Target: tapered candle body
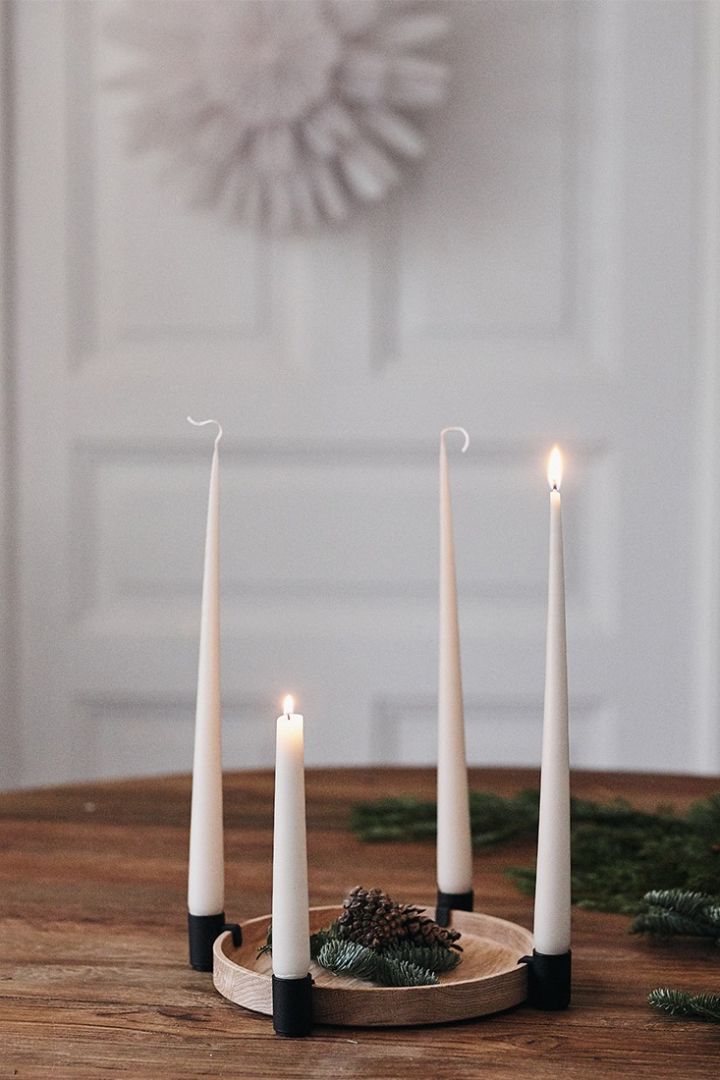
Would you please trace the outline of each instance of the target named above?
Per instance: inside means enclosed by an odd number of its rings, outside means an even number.
[[[550,491],[550,537],[546,661],[540,801],[534,923],[534,947],[542,954],[561,954],[569,951],[571,938],[571,870],[568,705],[563,544],[560,491],[554,488]]]
[[[188,890],[188,911],[194,915],[215,915],[224,911],[224,866],[221,737],[219,589],[219,471],[218,450],[216,444],[212,460],[208,507],[202,598],[192,790]]]
[[[463,703],[452,510],[444,431],[440,438],[440,558],[438,720],[437,811],[437,887],[445,893],[466,893],[472,889],[472,854]]]
[[[297,979],[307,975],[310,965],[304,760],[303,715],[285,714],[277,718],[273,855],[272,927],[272,970],[276,978]]]

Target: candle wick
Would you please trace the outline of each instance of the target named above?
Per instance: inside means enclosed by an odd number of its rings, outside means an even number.
[[[200,421],[194,420],[192,417],[188,416],[186,418],[188,422],[195,426],[201,427],[210,424],[216,424],[218,431],[215,441],[215,449],[217,449],[220,440],[223,434],[223,428],[219,421],[211,419]]]
[[[446,434],[450,432],[458,432],[462,434],[464,438],[464,442],[460,452],[465,453],[469,445],[469,441],[470,441],[468,433],[464,427],[456,426],[443,428],[440,434],[441,441],[444,441]]]

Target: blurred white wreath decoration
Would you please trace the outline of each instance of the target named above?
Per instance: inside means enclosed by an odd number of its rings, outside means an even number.
[[[135,63],[112,82],[133,92],[136,100],[130,115],[129,147],[136,152],[162,151],[169,156],[171,170],[190,179],[193,204],[223,207],[234,215],[279,231],[310,227],[322,218],[336,223],[348,217],[352,202],[377,203],[401,180],[401,160],[421,157],[426,145],[419,124],[423,112],[443,101],[449,76],[446,64],[426,52],[448,32],[447,15],[425,0],[123,0],[107,25],[113,38],[137,53]]]

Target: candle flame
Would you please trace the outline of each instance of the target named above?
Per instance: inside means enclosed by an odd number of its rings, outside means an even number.
[[[559,490],[561,485],[562,477],[563,465],[561,453],[557,445],[551,451],[548,462],[548,482],[551,489]]]
[[[284,714],[288,715],[288,716],[293,714],[295,710],[295,704],[294,699],[292,695],[286,695],[283,701],[283,706],[282,710]]]

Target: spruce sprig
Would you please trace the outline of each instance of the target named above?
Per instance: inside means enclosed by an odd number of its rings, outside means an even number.
[[[436,834],[436,806],[434,802],[407,796],[356,803],[351,809],[350,828],[366,841],[378,842],[433,839]],[[521,835],[530,834],[537,828],[538,812],[538,795],[531,791],[524,791],[508,799],[494,794],[472,791],[470,795],[471,826],[474,845],[485,846],[500,843]]]
[[[667,937],[679,935],[710,938],[720,945],[720,897],[692,891],[675,888],[649,891],[642,899],[646,909],[638,914],[631,927],[632,933],[649,933],[654,935]]]
[[[382,986],[405,987],[438,984],[438,974],[454,969],[462,958],[462,950],[454,938],[449,943],[443,940],[418,940],[403,938],[372,947],[347,937],[347,927],[338,920],[310,935],[310,955],[316,963],[335,974],[367,980]],[[272,952],[272,926],[268,925],[266,943],[258,950],[258,956]],[[411,914],[419,913],[420,909],[411,908]],[[349,897],[354,898],[358,890],[353,890]]]
[[[378,951],[341,937],[337,921],[310,936],[311,958],[332,973],[371,981],[384,986],[402,987],[437,984],[439,972],[450,970],[461,961],[460,953],[440,945],[418,945],[407,941],[399,942],[382,951]],[[266,943],[259,949],[258,956],[272,952],[272,929],[269,925]]]
[[[572,889],[574,902],[584,908],[636,915],[639,897],[650,889],[678,889],[720,895],[720,792],[693,805],[684,817],[663,806],[653,813],[638,810],[622,800],[604,804],[578,798],[571,801],[572,837]],[[407,841],[432,839],[436,832],[436,803],[405,797],[358,803],[352,808],[350,826],[365,841]],[[538,813],[538,792],[524,791],[508,798],[473,790],[470,796],[471,824],[474,846],[483,847],[536,836]],[[520,890],[532,896],[536,874],[531,866],[508,871]]]
[[[631,932],[666,937],[678,935],[699,937],[713,940],[720,945],[720,897],[689,890],[676,888],[650,891],[642,898],[646,909],[638,914],[631,927]],[[661,987],[651,991],[647,1000],[652,1007],[674,1016],[697,1018],[720,1023],[720,994],[710,993],[693,994],[673,988]]]
[[[392,960],[381,954],[377,954],[380,962],[376,977],[376,981],[385,986],[404,987],[427,985],[435,985],[439,981],[436,973],[406,960]]]
[[[697,994],[691,994],[687,992],[669,988],[655,988],[648,996],[648,1002],[653,1007],[672,1016],[696,1018],[720,1024],[720,994],[707,993]]]
[[[438,976],[432,971],[406,959],[396,959],[385,953],[381,953],[355,942],[336,938],[327,941],[318,953],[317,960],[318,964],[337,975],[351,976],[371,981],[384,986],[404,987],[437,984]]]
[[[323,947],[329,942],[337,939],[339,936],[336,921],[329,926],[321,929],[310,936],[310,951],[312,959],[316,959]]]
[[[384,949],[382,954],[386,959],[401,963],[408,962],[437,974],[454,969],[461,960],[461,953],[438,944],[428,945],[420,945],[404,941],[402,941]]]
[[[357,943],[344,941],[337,938],[330,938],[322,947],[315,958],[320,965],[335,974],[353,976],[361,979],[374,980],[377,969],[377,954],[370,949]]]

